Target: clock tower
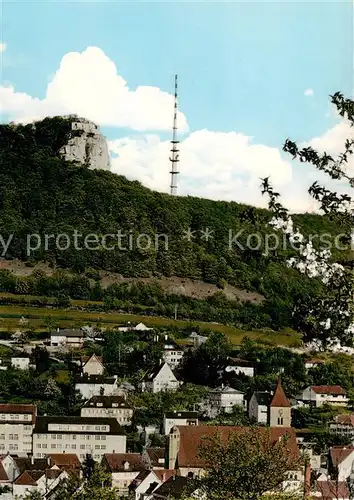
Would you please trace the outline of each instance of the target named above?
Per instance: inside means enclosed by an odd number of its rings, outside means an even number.
[[[270,427],[284,427],[288,428],[291,427],[291,407],[288,400],[285,395],[281,382],[281,380],[279,377],[277,384],[273,397],[270,404],[270,410],[269,414],[270,420]]]

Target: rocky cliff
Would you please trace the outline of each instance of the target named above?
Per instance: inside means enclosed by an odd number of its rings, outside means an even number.
[[[59,153],[65,160],[75,162],[79,164],[86,165],[91,169],[99,169],[110,170],[110,159],[107,142],[103,135],[101,134],[97,125],[90,121],[83,118],[79,118],[75,117],[71,122],[71,130],[67,143],[60,148]]]

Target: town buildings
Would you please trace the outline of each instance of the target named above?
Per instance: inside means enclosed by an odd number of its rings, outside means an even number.
[[[86,417],[115,418],[121,426],[131,426],[133,414],[133,408],[129,405],[124,397],[118,396],[94,396],[88,400],[81,409],[81,416]]]
[[[311,406],[319,407],[326,403],[333,405],[346,406],[349,400],[344,389],[338,385],[321,385],[319,386],[310,386],[303,390],[302,392],[296,399],[302,402],[303,404]]]
[[[85,459],[87,455],[91,455],[96,460],[101,460],[102,456],[107,453],[125,453],[126,449],[126,435],[115,418],[60,417],[59,415],[52,417],[38,417],[33,432],[33,453],[36,458],[40,458],[44,457],[49,453],[58,453],[67,452],[76,453],[81,461]]]
[[[4,454],[8,453],[12,454],[16,454],[20,456],[27,456],[27,454],[32,452],[32,432],[36,422],[37,410],[36,406],[32,405],[4,404],[0,404],[0,454]]]

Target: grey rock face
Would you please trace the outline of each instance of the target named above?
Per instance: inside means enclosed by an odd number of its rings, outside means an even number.
[[[91,169],[99,169],[110,170],[110,157],[106,140],[100,132],[98,126],[91,121],[81,118],[75,118],[71,123],[72,134],[67,143],[60,149],[59,153],[65,160],[75,162],[82,165],[86,165]]]

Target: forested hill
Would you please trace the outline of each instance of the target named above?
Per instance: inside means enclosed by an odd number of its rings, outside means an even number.
[[[60,159],[57,152],[67,139],[68,119],[49,118],[35,124],[25,126],[1,125],[0,207],[1,235],[4,240],[14,234],[5,257],[9,259],[17,258],[27,261],[44,261],[57,266],[82,271],[88,268],[104,269],[135,277],[160,276],[174,276],[194,278],[223,286],[226,282],[242,289],[259,292],[272,301],[288,302],[298,295],[305,296],[319,290],[320,285],[306,279],[284,265],[284,257],[294,251],[281,248],[264,255],[265,234],[271,232],[266,223],[270,216],[267,211],[232,202],[218,202],[190,197],[173,197],[146,189],[138,182],[131,182],[124,177],[107,172],[75,166]],[[326,218],[314,215],[300,215],[295,217],[296,222],[305,233],[317,234],[326,233],[336,234],[339,230]],[[78,241],[79,250],[75,247],[73,238],[68,250],[59,250],[55,244],[55,236],[48,240],[48,250],[44,244],[44,235],[75,234],[82,235]],[[111,236],[106,239],[107,249],[102,248],[102,235],[128,234],[131,239],[121,238],[121,248],[130,245],[130,250],[111,249],[115,240]],[[35,233],[41,236],[41,245],[29,255],[26,249],[26,236]],[[99,248],[94,250],[82,248],[83,236],[93,233],[99,238]],[[149,248],[136,248],[137,236],[143,233],[150,236],[153,243]],[[246,239],[254,233],[260,235],[248,241],[253,248],[261,237],[262,245],[258,250],[247,248]],[[213,236],[207,239],[202,231],[209,228]],[[193,232],[189,242],[184,232],[189,228]],[[168,249],[165,237],[159,237],[155,246],[156,234],[168,236]],[[229,240],[242,230],[242,234],[234,242]],[[60,239],[60,245],[65,247],[65,239]],[[39,240],[31,239],[32,247]],[[91,238],[90,249],[94,246]],[[143,237],[141,247],[145,246]]]

